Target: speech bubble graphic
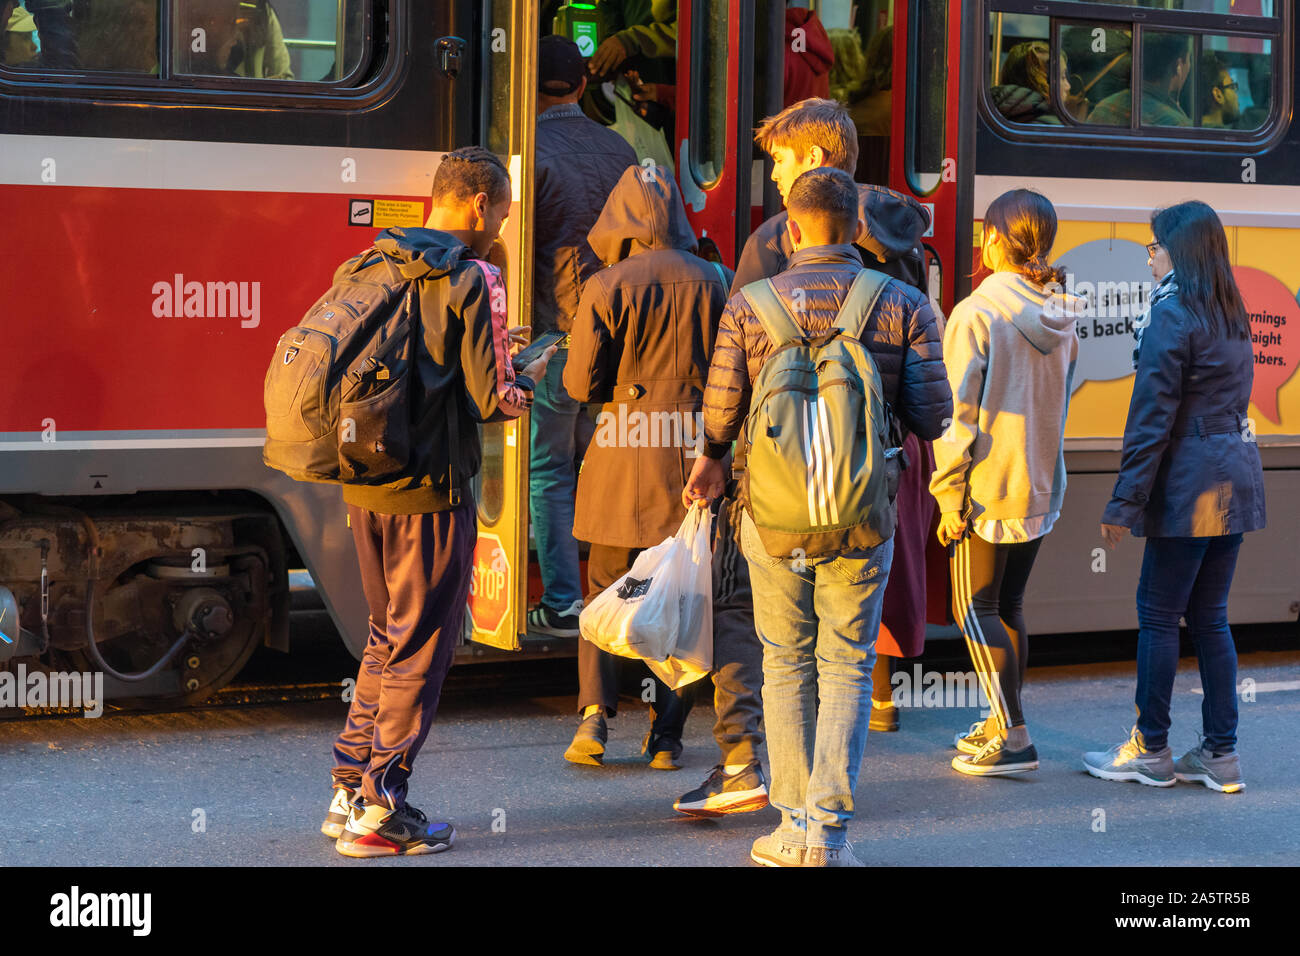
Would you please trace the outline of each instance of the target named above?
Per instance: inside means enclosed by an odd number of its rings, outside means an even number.
[[[1071,390],[1076,391],[1087,381],[1108,381],[1133,375],[1132,355],[1135,344],[1133,321],[1145,311],[1153,285],[1146,249],[1143,245],[1128,240],[1102,239],[1081,244],[1061,256],[1054,264],[1067,272],[1065,291],[1085,300],[1076,316],[1079,339],[1079,353]]]
[[[1255,365],[1251,400],[1263,416],[1275,424],[1281,424],[1278,403],[1278,391],[1291,377],[1300,361],[1300,305],[1285,284],[1274,276],[1255,267],[1235,267],[1233,271],[1249,315]]]

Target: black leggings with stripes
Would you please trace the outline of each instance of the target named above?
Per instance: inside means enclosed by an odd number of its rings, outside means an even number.
[[[1043,537],[1022,543],[991,543],[971,533],[950,549],[954,619],[962,630],[983,691],[989,701],[994,726],[1003,729],[1024,724],[1020,697],[1027,664],[1028,638],[1023,615],[1023,598],[1030,574]]]

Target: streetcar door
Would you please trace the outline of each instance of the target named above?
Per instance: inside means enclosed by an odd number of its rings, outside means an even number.
[[[961,0],[815,0],[812,4],[830,35],[836,63],[831,72],[831,96],[847,104],[859,135],[858,182],[885,185],[928,206],[932,227],[923,240],[929,262],[930,296],[946,314],[969,290],[972,250],[970,223],[972,219],[974,84],[961,82],[968,66],[963,53],[963,35],[978,26],[969,14],[963,22]]]
[[[756,85],[756,35],[762,36],[773,4],[739,0],[678,0],[677,112],[674,157],[688,217],[698,237],[714,242],[724,262],[734,267],[751,227],[748,214],[754,173],[752,131]],[[760,97],[766,84],[758,83]]]
[[[462,120],[467,128],[479,130],[479,138],[468,137],[457,145],[481,144],[508,160],[514,198],[493,259],[504,268],[510,324],[530,325],[531,297],[523,292],[532,285],[531,177],[535,108],[537,5],[510,0],[486,0],[480,4],[456,4],[464,13],[454,35],[466,41],[458,100],[461,109],[474,103],[476,116]],[[526,596],[529,550],[527,526],[527,471],[529,423],[527,415],[512,421],[480,426],[484,461],[473,486],[478,510],[478,537],[473,564],[466,627],[473,642],[518,651],[526,628]],[[479,77],[477,100],[464,80]],[[457,52],[452,43],[447,56]]]

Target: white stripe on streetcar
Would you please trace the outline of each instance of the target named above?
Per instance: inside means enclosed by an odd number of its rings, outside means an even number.
[[[441,152],[423,150],[95,137],[0,134],[0,185],[29,185],[51,190],[69,186],[144,189],[331,194],[361,198],[374,195],[427,196]],[[58,184],[42,184],[40,170],[48,157],[58,160]],[[355,169],[355,179],[344,180],[344,169]]]

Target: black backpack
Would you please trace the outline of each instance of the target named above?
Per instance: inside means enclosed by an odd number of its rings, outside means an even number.
[[[403,275],[399,264],[374,246],[338,267],[331,287],[296,326],[280,336],[265,379],[264,398],[267,422],[263,462],[297,480],[334,483],[381,484],[392,480],[407,467],[411,452],[411,381],[414,374],[413,329],[418,328],[417,282]]]

